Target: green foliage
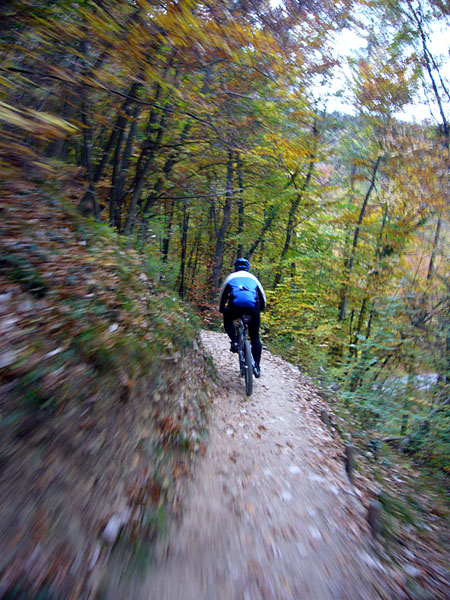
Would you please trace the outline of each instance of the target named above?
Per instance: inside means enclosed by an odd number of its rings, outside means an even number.
[[[29,589],[21,585],[17,585],[3,593],[2,599],[7,600],[53,600],[55,597],[46,586],[41,587],[39,591],[32,591],[30,587]]]
[[[443,469],[447,474],[450,473],[450,409],[448,406],[443,409],[441,414],[426,428],[422,429],[416,434],[414,428],[412,430],[414,437],[408,445],[407,450],[411,453],[420,461],[438,469]]]
[[[268,293],[268,309],[262,320],[263,342],[316,378],[323,390],[336,398],[335,409],[343,418],[342,434],[355,436],[376,470],[394,462],[381,441],[392,437],[417,460],[448,473],[450,450],[450,407],[433,412],[445,398],[450,375],[449,342],[450,303],[448,205],[443,174],[448,173],[448,86],[439,57],[433,57],[428,45],[433,26],[447,22],[441,2],[423,1],[418,14],[414,2],[364,2],[363,14],[372,18],[365,47],[350,64],[353,76],[345,95],[352,98],[355,115],[324,114],[325,98],[315,85],[331,80],[338,66],[330,35],[349,25],[349,2],[284,3],[282,10],[267,0],[250,3],[204,2],[155,3],[147,0],[11,1],[0,8],[2,22],[0,90],[1,247],[0,278],[19,321],[1,318],[2,389],[9,389],[11,406],[1,414],[1,438],[21,438],[49,416],[114,400],[114,411],[126,404],[145,379],[141,410],[150,408],[158,434],[142,440],[142,454],[151,466],[153,502],[141,510],[137,530],[124,529],[113,551],[113,565],[130,561],[130,578],[150,561],[153,538],[164,531],[166,494],[177,485],[174,466],[200,445],[205,432],[206,399],[198,389],[186,415],[169,400],[192,381],[173,378],[174,366],[199,357],[196,339],[201,320],[210,327],[221,328],[221,319],[214,306],[220,281],[232,268],[236,255],[246,255]],[[396,116],[426,79],[426,94],[439,101],[439,127],[401,122]],[[415,525],[421,508],[410,496],[399,500],[394,492],[382,494],[385,536],[394,539],[397,523]],[[433,385],[423,386],[423,376],[433,375]]]
[[[0,272],[13,281],[20,284],[28,291],[32,294],[38,297],[42,297],[46,294],[47,290],[46,286],[39,273],[38,269],[26,258],[2,246],[0,258]]]
[[[408,525],[416,525],[416,517],[411,507],[408,503],[385,491],[384,490],[380,497],[380,501],[383,507],[383,515],[382,532],[385,537],[391,540],[396,539],[397,525],[396,520]]]
[[[72,293],[61,301],[68,309],[59,322],[73,337],[68,351],[80,354],[92,370],[103,375],[123,367],[130,377],[157,361],[189,352],[199,322],[176,297],[188,298],[210,327],[220,327],[220,317],[212,310],[220,281],[231,268],[238,253],[248,255],[268,294],[269,306],[261,324],[265,342],[307,371],[340,385],[340,400],[364,426],[379,435],[409,435],[429,411],[439,390],[393,389],[391,382],[411,375],[412,389],[424,373],[436,373],[443,383],[449,378],[448,210],[440,176],[449,170],[442,149],[448,142],[427,124],[406,124],[395,117],[414,96],[421,80],[435,81],[427,91],[444,100],[448,86],[439,62],[425,46],[434,23],[446,23],[447,13],[435,2],[424,2],[419,15],[411,3],[374,2],[363,7],[373,20],[367,35],[368,44],[351,63],[352,74],[349,90],[357,115],[326,114],[313,98],[316,82],[331,78],[337,65],[333,59],[328,34],[350,24],[346,3],[321,2],[310,19],[310,8],[288,2],[281,12],[265,1],[244,11],[220,2],[158,6],[151,2],[55,0],[46,4],[22,0],[4,10],[11,25],[1,44],[4,65],[0,79],[2,182],[27,193],[32,181],[65,198],[77,239],[89,255],[85,267],[102,261],[105,275],[81,293],[76,290],[85,277],[66,268],[65,283]],[[58,294],[35,261],[8,246],[0,263],[0,272],[38,298]],[[448,411],[442,410],[433,419],[429,430],[415,437],[413,451],[444,468],[448,437]],[[74,213],[72,203],[94,218],[81,221]],[[33,389],[45,399],[37,377]],[[121,311],[127,314],[126,323],[116,321]],[[441,103],[440,119],[449,108]]]

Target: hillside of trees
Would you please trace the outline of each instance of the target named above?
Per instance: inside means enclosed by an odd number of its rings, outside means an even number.
[[[246,256],[270,293],[270,306],[264,323],[265,339],[310,371],[321,369],[340,383],[340,396],[366,429],[394,439],[445,469],[449,451],[448,395],[449,359],[448,230],[449,90],[441,57],[432,52],[431,25],[448,22],[448,10],[442,2],[373,2],[285,3],[274,8],[267,2],[168,3],[146,2],[11,2],[3,8],[2,77],[2,185],[26,187],[24,177],[47,183],[72,180],[72,203],[129,239],[151,260],[161,279],[203,311],[213,306],[220,282],[238,256]],[[346,93],[354,108],[354,116],[327,112],[327,99],[316,92],[337,68],[335,32],[352,27],[369,41],[350,62]],[[399,120],[399,111],[421,91],[427,95],[432,113],[419,114],[415,124]]]
[[[109,355],[109,322],[83,335],[74,323],[87,312],[127,310],[125,297],[108,306],[108,287],[82,283],[83,292],[100,294],[97,307],[79,298],[79,267],[71,273],[70,255],[79,242],[95,268],[120,267],[121,253],[130,253],[138,271],[121,279],[140,286],[139,273],[157,287],[155,328],[181,327],[181,340],[161,341],[160,356],[177,346],[189,348],[196,329],[180,322],[195,318],[171,298],[176,296],[190,304],[207,326],[221,325],[215,306],[219,285],[237,257],[246,256],[268,293],[268,308],[262,323],[263,342],[313,377],[347,425],[347,430],[375,459],[386,443],[448,480],[450,448],[450,271],[449,266],[450,84],[447,77],[449,48],[435,49],[434,36],[450,22],[448,3],[438,0],[321,0],[270,2],[266,0],[215,0],[211,2],[134,0],[9,0],[0,6],[0,187],[1,191],[0,274],[5,294],[11,283],[41,299],[54,289],[61,270],[67,308],[65,330],[78,337],[78,352],[107,370],[122,360]],[[55,234],[69,237],[67,254],[58,246],[63,266],[33,271],[45,258],[38,247],[54,200],[63,201],[66,224]],[[2,385],[10,385],[11,371],[27,378],[21,389],[30,396],[37,389],[23,355],[5,346],[1,366]],[[128,333],[139,336],[141,292],[133,292]],[[358,32],[362,46],[343,58],[339,52],[343,32]],[[331,81],[343,71],[346,79],[339,96],[352,113],[335,108]],[[174,322],[161,324],[159,312],[177,312]],[[38,239],[27,243],[18,233],[24,227]],[[416,106],[415,120],[405,120],[403,110]],[[90,235],[71,238],[85,222]],[[89,336],[103,336],[101,350]],[[134,375],[122,375],[125,389]],[[53,402],[64,405],[64,392]],[[96,231],[103,249],[96,251]],[[50,374],[35,375],[42,382]]]

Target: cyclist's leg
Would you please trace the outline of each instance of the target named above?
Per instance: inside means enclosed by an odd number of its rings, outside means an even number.
[[[251,317],[248,327],[251,342],[252,350],[252,354],[256,365],[259,369],[261,356],[262,347],[259,336],[260,320],[260,311],[256,309],[252,309],[249,313]]]
[[[235,325],[234,321],[237,317],[236,313],[231,309],[225,307],[223,314],[224,328],[230,339],[232,344],[237,344],[237,337]]]

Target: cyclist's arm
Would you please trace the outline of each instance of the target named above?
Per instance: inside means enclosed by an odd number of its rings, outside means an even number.
[[[260,309],[261,311],[265,310],[266,304],[266,298],[263,287],[262,286],[260,282],[258,281],[257,293],[258,293],[260,304]]]
[[[219,295],[218,308],[218,310],[222,313],[223,313],[229,297],[230,291],[230,287],[227,282],[224,282],[224,285],[223,285]]]

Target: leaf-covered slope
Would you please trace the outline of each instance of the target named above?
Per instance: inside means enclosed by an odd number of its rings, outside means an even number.
[[[6,541],[0,559],[1,583],[9,586],[24,578],[37,589],[46,584],[58,597],[79,597],[83,590],[92,593],[109,558],[111,547],[102,533],[113,518],[126,522],[118,542],[122,545],[124,565],[137,547],[147,549],[160,528],[166,509],[175,510],[180,498],[180,486],[194,452],[203,448],[212,371],[200,348],[195,317],[172,296],[154,284],[145,260],[105,226],[94,225],[60,203],[40,193],[3,196],[1,207],[0,249],[0,488],[0,539]]]

